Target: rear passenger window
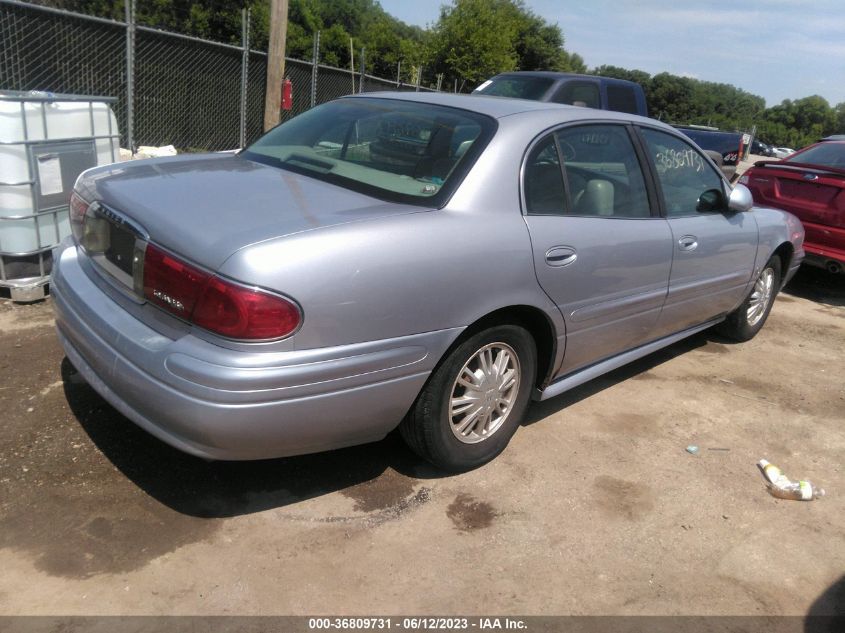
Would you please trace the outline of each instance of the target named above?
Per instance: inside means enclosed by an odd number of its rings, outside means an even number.
[[[618,125],[589,125],[566,128],[556,133],[568,182],[572,215],[629,218],[645,218],[651,215],[644,179],[639,161],[627,129]]]
[[[565,211],[566,199],[560,163],[553,137],[549,136],[536,145],[529,156],[526,165],[524,180],[524,188],[527,213],[537,215],[562,215]]]
[[[638,113],[636,98],[633,88],[626,86],[609,83],[607,87],[608,109],[621,112],[636,114]]]
[[[579,81],[567,81],[564,85],[559,88],[553,99],[554,102],[564,104],[582,106],[599,109],[601,108],[601,104],[598,83]]]

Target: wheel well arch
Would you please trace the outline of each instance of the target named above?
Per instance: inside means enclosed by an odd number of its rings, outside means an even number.
[[[546,313],[537,307],[526,305],[514,305],[498,309],[481,317],[466,327],[443,356],[444,360],[450,352],[468,338],[481,331],[497,325],[517,325],[525,328],[534,339],[537,350],[537,370],[535,387],[542,388],[550,380],[557,349],[557,339],[554,326]]]
[[[775,249],[772,255],[779,257],[781,264],[781,287],[783,286],[783,282],[789,269],[794,253],[794,248],[790,242],[784,242]]]

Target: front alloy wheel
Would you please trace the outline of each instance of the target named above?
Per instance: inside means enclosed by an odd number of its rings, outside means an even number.
[[[781,260],[776,254],[766,264],[756,280],[750,293],[739,307],[727,316],[725,321],[717,326],[717,331],[726,337],[739,341],[747,341],[754,337],[764,324],[768,316],[779,288],[781,276]]]
[[[748,324],[753,327],[763,318],[772,299],[772,295],[774,291],[774,282],[775,276],[773,268],[767,267],[762,272],[757,280],[749,298],[746,316]]]

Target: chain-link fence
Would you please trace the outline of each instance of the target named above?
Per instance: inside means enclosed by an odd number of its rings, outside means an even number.
[[[181,149],[212,150],[232,149],[255,140],[263,130],[267,53],[249,49],[249,13],[245,9],[242,46],[219,43],[134,24],[134,0],[127,0],[125,21],[89,16],[13,0],[0,0],[0,89],[111,96],[118,98],[115,108],[123,147],[172,144]],[[431,90],[419,85],[411,85],[363,74],[319,64],[319,54],[314,61],[286,60],[285,74],[292,84],[292,108],[282,114],[284,120],[318,104],[355,92],[383,90]]]
[[[0,6],[0,89],[19,90],[44,90],[56,93],[111,96],[121,99],[115,111],[121,132],[127,129],[125,95],[127,90],[126,61],[126,25],[110,20],[78,15],[16,3],[3,2]]]

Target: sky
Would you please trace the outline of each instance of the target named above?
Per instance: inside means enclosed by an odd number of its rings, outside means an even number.
[[[652,75],[663,72],[732,85],[764,98],[768,108],[786,99],[793,100],[812,95],[822,95],[832,106],[845,101],[845,1],[837,0],[525,0],[526,7],[549,22],[559,24],[564,35],[566,51],[580,54],[589,68],[606,65],[643,70]],[[436,22],[442,2],[435,0],[379,0],[382,7],[390,14],[407,23],[424,27]]]

